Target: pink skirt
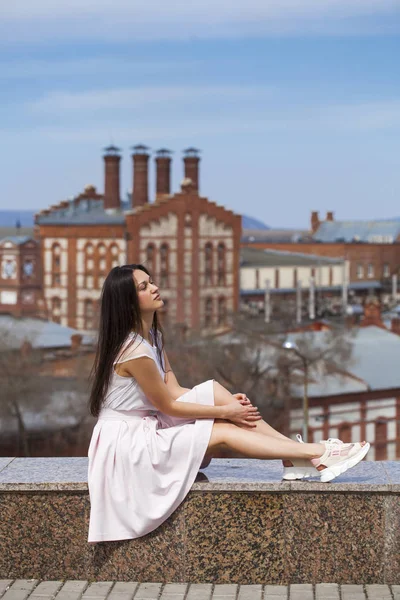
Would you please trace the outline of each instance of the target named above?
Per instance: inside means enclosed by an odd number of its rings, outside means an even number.
[[[147,534],[162,524],[182,502],[190,490],[202,463],[210,440],[214,419],[186,419],[168,416],[158,411],[122,411],[103,408],[93,431],[88,451],[88,484],[90,499],[89,543],[137,538]],[[190,402],[214,406],[214,388],[212,379],[195,386],[176,400],[182,402]]]

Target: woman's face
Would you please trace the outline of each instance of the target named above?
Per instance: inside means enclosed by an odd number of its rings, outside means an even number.
[[[141,311],[154,311],[161,307],[165,304],[159,295],[158,288],[151,277],[145,272],[139,269],[134,271],[133,276],[139,300],[139,303]]]

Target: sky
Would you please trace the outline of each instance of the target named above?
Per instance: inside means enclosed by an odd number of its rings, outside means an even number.
[[[182,150],[191,145],[201,150],[200,193],[237,213],[253,216],[273,227],[308,227],[311,210],[334,211],[337,219],[382,219],[400,215],[400,0],[181,0],[56,0],[13,0],[0,8],[0,209],[42,209],[78,194],[89,183],[104,191],[103,148],[111,143],[121,148],[121,195],[132,188],[131,147],[142,142],[154,152],[163,146],[173,151],[173,190],[178,192],[183,175]],[[153,159],[150,168],[150,190],[153,198],[155,173]]]

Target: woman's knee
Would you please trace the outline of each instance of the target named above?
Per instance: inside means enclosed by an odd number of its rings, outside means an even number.
[[[229,438],[234,432],[238,427],[232,423],[227,422],[222,420],[216,419],[213,426],[209,444],[209,448],[215,447],[220,445],[226,443]]]

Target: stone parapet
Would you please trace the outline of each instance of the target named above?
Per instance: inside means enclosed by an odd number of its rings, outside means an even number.
[[[184,502],[163,525],[147,536],[134,540],[87,544],[90,505],[87,484],[87,458],[0,458],[0,579],[87,579],[91,581],[184,582],[192,583],[281,585],[328,582],[339,584],[400,584],[400,462],[364,462],[328,485],[312,479],[305,482],[281,482],[282,470],[280,461],[266,461],[246,459],[215,459],[201,472]]]

